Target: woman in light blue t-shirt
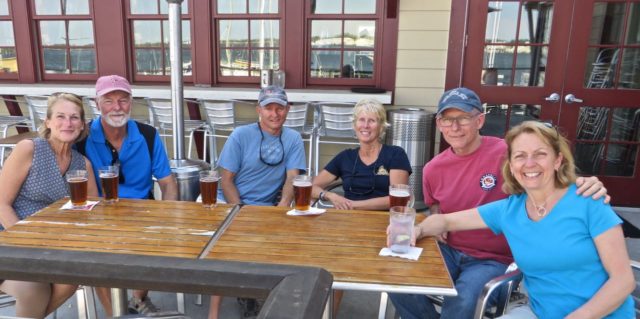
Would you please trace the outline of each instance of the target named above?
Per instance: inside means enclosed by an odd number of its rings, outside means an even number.
[[[432,215],[416,226],[416,238],[438,235],[450,231],[489,228],[497,234],[504,234],[512,251],[516,262],[524,275],[524,283],[529,293],[529,304],[509,312],[504,318],[635,318],[634,304],[630,294],[635,289],[635,281],[630,266],[619,218],[609,205],[600,200],[594,200],[577,195],[575,183],[575,165],[567,140],[559,134],[556,129],[544,123],[529,121],[510,129],[505,138],[508,148],[508,155],[501,171],[505,180],[503,190],[511,195],[505,199],[484,205],[480,207],[451,214]]]

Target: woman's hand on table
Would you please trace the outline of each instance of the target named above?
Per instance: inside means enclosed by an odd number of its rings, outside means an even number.
[[[332,192],[325,195],[325,198],[332,202],[333,206],[337,209],[345,210],[349,210],[353,209],[353,205],[351,201],[340,195]]]

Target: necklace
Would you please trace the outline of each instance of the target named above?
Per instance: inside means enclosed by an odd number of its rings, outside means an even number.
[[[535,201],[532,196],[528,196],[531,200],[533,206],[536,213],[539,217],[544,217],[547,213],[546,204],[548,203],[545,201],[541,204],[543,205],[537,205]]]

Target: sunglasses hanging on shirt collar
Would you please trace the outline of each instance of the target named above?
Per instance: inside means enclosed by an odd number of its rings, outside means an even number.
[[[262,131],[259,122],[257,123],[257,127],[261,135],[261,139],[260,143],[259,154],[260,161],[266,165],[271,166],[278,166],[283,162],[284,158],[284,148],[282,140],[282,132],[278,137],[279,142],[280,146],[280,150],[276,149],[274,145],[272,145],[276,143],[272,143],[269,145],[263,145],[264,139],[264,135]],[[278,154],[276,153],[280,153],[280,157],[279,160],[275,160],[273,157]],[[263,156],[263,148],[265,148],[264,152],[267,154]]]
[[[105,140],[106,144],[109,149],[111,153],[112,157],[111,165],[114,166],[118,166],[119,174],[119,184],[124,184],[125,182],[125,177],[123,173],[122,166],[119,160],[119,154],[117,150],[113,147],[109,141]]]

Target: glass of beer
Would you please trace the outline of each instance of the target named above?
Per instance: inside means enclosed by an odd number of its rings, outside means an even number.
[[[414,208],[403,206],[394,206],[390,208],[390,223],[388,235],[389,237],[390,248],[393,252],[403,254],[408,252],[410,247],[411,241],[413,234],[416,212]]]
[[[390,207],[398,206],[402,206],[413,207],[414,203],[414,198],[411,191],[410,186],[405,184],[393,184],[389,186]]]
[[[216,206],[217,200],[217,193],[219,177],[217,170],[207,170],[205,171],[200,171],[199,175],[200,187],[202,201],[203,207],[207,208],[211,208]]]
[[[99,176],[102,189],[102,193],[104,198],[104,202],[109,204],[117,202],[119,198],[118,194],[119,172],[119,166],[104,166],[99,169]]]
[[[69,189],[70,193],[71,201],[74,208],[79,208],[85,206],[87,203],[87,190],[88,178],[86,170],[69,170],[66,174],[66,179],[69,185]]]
[[[294,178],[293,185],[294,189],[295,211],[305,212],[309,211],[310,207],[311,198],[312,182],[312,177],[307,175],[299,175]]]

